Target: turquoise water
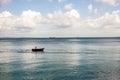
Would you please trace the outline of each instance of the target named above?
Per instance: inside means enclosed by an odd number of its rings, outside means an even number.
[[[77,39],[44,39],[29,39],[21,38],[7,39],[4,38],[0,39],[0,80],[120,80],[120,39],[118,38],[104,39]],[[36,46],[39,47],[44,47],[46,51],[42,52],[39,52],[35,53],[30,50]]]

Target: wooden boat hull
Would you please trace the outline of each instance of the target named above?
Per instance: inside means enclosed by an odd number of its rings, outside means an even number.
[[[33,52],[43,52],[44,50],[44,48],[41,48],[37,49],[32,49]]]

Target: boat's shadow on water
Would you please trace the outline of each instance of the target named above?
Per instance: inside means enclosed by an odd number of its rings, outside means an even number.
[[[45,54],[45,52],[33,52],[33,51],[30,53],[35,54]]]

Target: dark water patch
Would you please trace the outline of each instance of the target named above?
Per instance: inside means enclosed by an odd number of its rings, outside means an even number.
[[[31,53],[32,52],[31,49],[8,49],[6,50],[5,48],[4,50],[0,50],[0,53]]]

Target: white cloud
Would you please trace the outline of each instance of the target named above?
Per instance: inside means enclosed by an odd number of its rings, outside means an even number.
[[[53,2],[53,0],[48,0],[49,2]]]
[[[116,1],[118,0],[95,0],[98,2],[102,2],[100,3],[106,4],[112,6],[118,6],[120,4]]]
[[[93,9],[93,7],[91,3],[89,6],[88,4],[88,12],[91,13],[92,13]]]
[[[69,10],[73,9],[73,4],[71,3],[72,4],[68,4],[63,7],[67,10]]]
[[[80,15],[77,10],[73,9],[70,10],[65,12],[59,11],[55,11],[54,13],[50,13],[44,16],[39,12],[34,11],[30,10],[24,11],[18,16],[14,15],[7,11],[0,13],[0,34],[6,34],[7,32],[7,35],[12,34],[14,32],[16,35],[17,37],[18,33],[19,33],[24,36],[25,33],[27,35],[25,36],[32,35],[38,35],[36,36],[45,35],[47,36],[52,35],[63,35],[61,34],[68,36],[72,35],[76,35],[78,36],[82,34],[93,35],[98,35],[104,36],[109,34],[114,35],[118,35],[120,32],[120,10],[114,11],[110,14],[111,13],[106,13],[102,16],[98,18],[94,19],[92,18],[82,19],[80,16]]]
[[[88,11],[89,13],[98,14],[98,9],[96,8],[94,9],[92,4],[89,4],[88,7]]]
[[[80,15],[77,10],[73,9],[65,13],[66,15],[67,16],[68,16],[72,18],[80,18]]]
[[[13,27],[12,29],[12,27],[14,24],[14,17],[10,12],[6,11],[5,11],[1,13],[0,14],[0,31],[2,31],[7,30],[5,31],[10,30],[15,28]]]
[[[68,0],[66,0],[58,0],[58,2],[64,2]]]
[[[12,0],[0,0],[0,6],[4,5],[5,4],[6,4]]]
[[[113,29],[120,29],[120,25],[119,27],[120,23],[120,10],[116,10],[118,11],[113,11],[112,14],[106,13],[104,13],[106,14],[98,19],[97,20],[98,25],[99,23],[99,27],[103,26],[105,28],[110,29],[108,28]]]
[[[33,29],[41,24],[40,22],[42,22],[42,19],[40,18],[42,18],[40,13],[38,12],[33,11],[29,10],[27,11],[23,11],[21,15],[19,16],[13,15],[9,12],[7,11],[3,11],[5,12],[0,13],[0,23],[1,21],[0,26],[0,32],[9,31],[7,32],[12,32],[21,31],[19,32],[24,31],[29,31],[33,30]]]
[[[80,18],[80,14],[74,9],[71,10],[64,13],[61,11],[56,11],[52,14],[48,14],[48,15],[47,19],[49,23],[48,24],[55,27],[60,28],[64,28],[73,27],[75,23],[77,23],[78,22]]]

